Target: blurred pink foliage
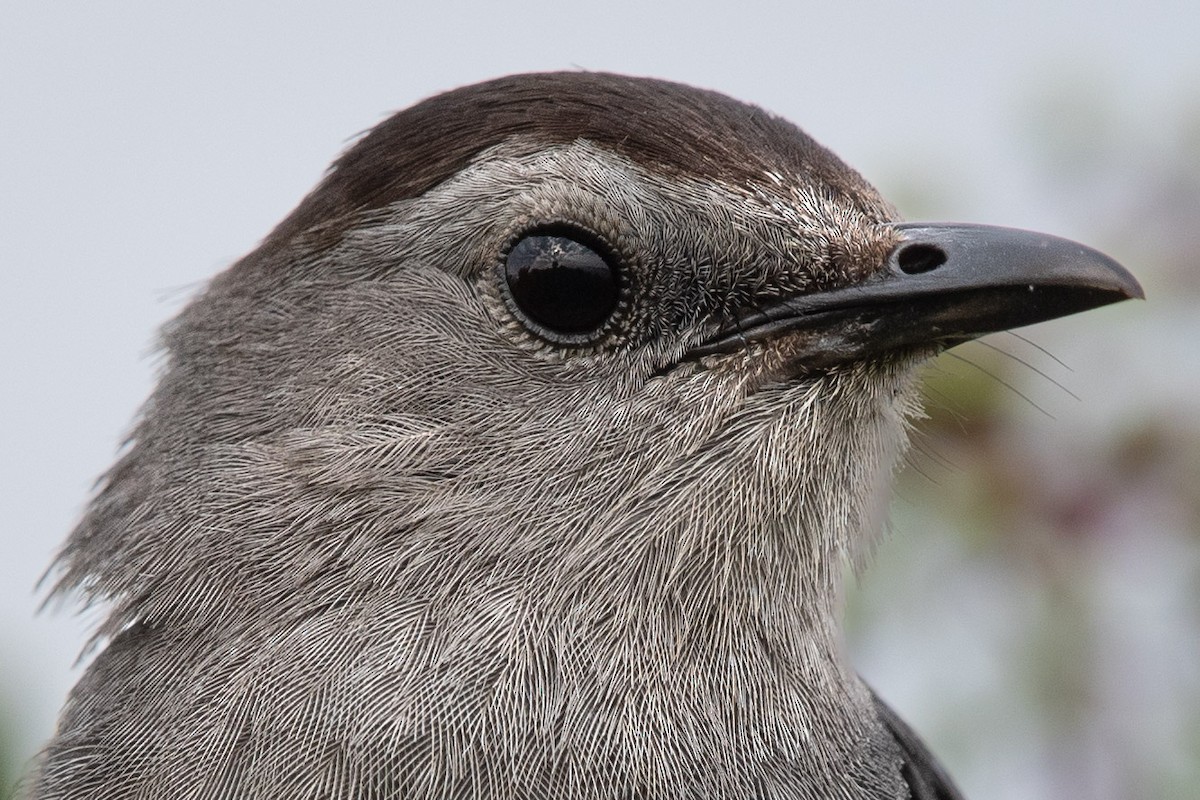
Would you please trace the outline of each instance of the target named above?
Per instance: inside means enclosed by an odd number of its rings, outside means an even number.
[[[1025,145],[1038,174],[1035,203],[1056,210],[1078,237],[1113,254],[1144,282],[1148,302],[1129,303],[958,348],[935,361],[928,374],[929,419],[919,423],[909,467],[900,477],[891,535],[850,599],[850,643],[860,669],[930,738],[970,796],[1018,800],[1194,798],[1200,783],[1200,310],[1200,93],[1180,97],[1151,116],[1121,117],[1116,101],[1094,84],[1068,82],[1045,89],[1032,101]],[[921,200],[916,179],[898,194]]]

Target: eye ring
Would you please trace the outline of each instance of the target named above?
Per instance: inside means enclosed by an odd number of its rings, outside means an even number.
[[[505,300],[510,310],[527,329],[544,340],[561,345],[586,345],[596,343],[610,332],[612,323],[623,304],[627,278],[623,262],[605,239],[588,228],[570,222],[551,222],[530,227],[513,236],[502,254],[497,273]]]

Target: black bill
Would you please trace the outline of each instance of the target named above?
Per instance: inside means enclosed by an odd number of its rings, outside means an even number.
[[[895,225],[904,238],[891,252],[885,269],[858,285],[783,299],[738,316],[689,353],[690,357],[733,352],[754,341],[803,332],[808,336],[798,336],[799,357],[825,365],[924,343],[948,347],[984,334],[1044,321],[1127,299],[1145,296],[1136,279],[1116,261],[1096,250],[1062,238],[1027,231],[990,226],[952,223],[912,223]]]

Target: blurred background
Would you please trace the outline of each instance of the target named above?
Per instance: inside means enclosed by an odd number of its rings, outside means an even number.
[[[80,668],[73,666],[97,614],[64,607],[34,616],[42,596],[33,590],[152,385],[154,332],[209,277],[252,248],[316,181],[351,138],[393,111],[441,90],[510,72],[582,68],[658,76],[724,91],[790,118],[865,174],[911,218],[966,220],[1047,230],[1103,248],[1139,275],[1150,298],[991,338],[953,350],[929,369],[929,414],[898,484],[890,532],[869,571],[850,582],[848,645],[860,670],[926,738],[975,800],[1196,798],[1200,781],[1200,111],[1200,6],[1192,2],[819,3],[607,2],[568,7],[560,3],[244,3],[6,2],[0,36],[0,408],[7,420],[0,438],[0,786],[9,787],[52,730],[56,712]]]

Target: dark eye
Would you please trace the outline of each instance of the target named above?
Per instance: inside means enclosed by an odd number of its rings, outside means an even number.
[[[619,297],[619,281],[613,258],[578,239],[574,232],[547,231],[523,236],[508,252],[505,262],[505,277],[512,299],[522,314],[546,333],[557,334],[576,340],[579,336],[597,332],[616,309]]]

